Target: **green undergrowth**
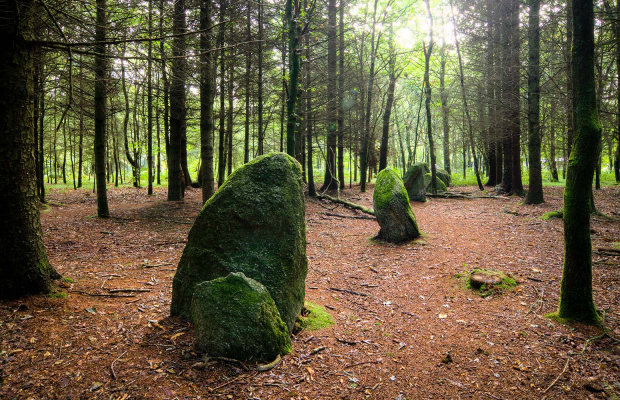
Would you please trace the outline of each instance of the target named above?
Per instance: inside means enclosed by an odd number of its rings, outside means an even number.
[[[300,316],[297,319],[295,326],[296,332],[303,330],[315,331],[329,327],[335,323],[333,318],[322,306],[306,301]]]
[[[518,285],[517,281],[509,274],[503,273],[505,272],[489,269],[473,269],[470,271],[468,270],[461,273],[457,273],[455,277],[460,280],[465,288],[474,292],[483,297],[487,297],[493,295],[500,295],[512,289]],[[479,274],[499,277],[502,281],[497,284],[482,284],[480,288],[472,287],[470,279],[472,274]]]

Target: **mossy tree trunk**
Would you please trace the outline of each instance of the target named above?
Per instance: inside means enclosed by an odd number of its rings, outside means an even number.
[[[94,121],[95,125],[94,134],[94,148],[97,195],[97,214],[99,218],[110,218],[107,198],[106,161],[106,111],[105,106],[107,85],[106,84],[106,47],[103,43],[106,39],[106,33],[105,31],[107,22],[106,13],[106,0],[96,0],[96,21],[95,40],[100,43],[95,46],[95,66]]]
[[[529,19],[528,48],[529,52],[528,63],[528,140],[529,162],[529,189],[525,202],[527,204],[539,204],[544,202],[542,182],[541,149],[540,118],[540,29],[539,21],[540,0],[529,0],[530,12]]]
[[[572,53],[573,57],[572,74],[574,93],[574,139],[569,161],[564,199],[564,222],[565,256],[558,316],[570,320],[593,324],[597,324],[599,320],[594,304],[592,290],[592,250],[590,232],[591,185],[597,160],[601,132],[596,101],[594,66],[594,13],[592,0],[572,0],[573,16],[573,42]]]
[[[214,193],[213,143],[213,115],[214,83],[213,74],[214,68],[213,57],[213,53],[209,51],[212,48],[211,31],[212,0],[203,0],[200,4],[200,29],[205,31],[200,38],[201,53],[200,86],[200,134],[201,152],[202,200],[204,204]]]
[[[35,2],[30,0],[20,0],[15,2],[3,2],[0,7],[3,22],[0,26],[0,34],[5,39],[0,44],[0,130],[0,185],[0,205],[0,255],[0,298],[13,298],[28,294],[46,293],[53,289],[52,279],[60,277],[48,262],[42,238],[42,231],[39,216],[34,152],[35,148],[34,111],[33,107],[35,99],[34,86],[34,65],[33,48],[26,41],[33,39],[33,30],[35,11]]]

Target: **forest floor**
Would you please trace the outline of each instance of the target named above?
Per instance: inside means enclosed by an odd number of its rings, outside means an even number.
[[[544,317],[557,309],[563,258],[563,221],[539,219],[542,214],[562,208],[562,188],[545,188],[546,204],[523,206],[521,198],[435,199],[412,205],[424,238],[399,246],[372,240],[379,228],[376,221],[327,215],[361,215],[341,207],[307,198],[306,211],[309,268],[306,284],[306,300],[325,306],[335,319],[335,325],[319,331],[303,331],[293,337],[293,351],[269,372],[258,372],[255,365],[219,360],[203,360],[194,348],[195,336],[190,324],[169,316],[172,279],[193,220],[201,207],[199,190],[189,190],[185,202],[165,202],[165,189],[157,188],[155,196],[147,196],[145,189],[121,188],[108,191],[112,219],[97,220],[95,196],[87,191],[51,190],[41,218],[50,261],[69,282],[56,294],[0,303],[0,398],[5,399],[306,399],[551,399],[620,398],[620,254],[611,250],[620,239],[620,187],[614,186],[595,192],[597,209],[617,220],[594,216],[592,224],[595,269],[593,279],[595,303],[604,314],[609,336],[587,343],[602,331],[588,326],[566,326]],[[473,268],[496,269],[511,274],[519,284],[505,293],[484,297],[466,288],[461,274]],[[342,197],[371,207],[372,191],[362,194],[355,188],[341,192]],[[475,188],[451,188],[460,192],[474,192]]]

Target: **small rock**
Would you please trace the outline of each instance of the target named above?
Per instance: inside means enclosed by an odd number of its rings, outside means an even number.
[[[93,392],[99,389],[103,386],[103,383],[99,382],[94,382],[91,387],[91,391]]]

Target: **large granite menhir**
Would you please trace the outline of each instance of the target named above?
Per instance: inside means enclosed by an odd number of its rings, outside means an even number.
[[[188,240],[174,277],[171,310],[171,314],[191,318],[191,304],[196,285],[202,282],[227,276],[232,272],[240,272],[264,285],[273,299],[290,333],[304,303],[305,291],[305,279],[307,274],[305,213],[300,164],[284,153],[274,153],[257,158],[235,171],[215,194],[205,203],[189,233]]]
[[[373,195],[373,206],[377,220],[381,228],[378,237],[392,243],[400,243],[415,239],[420,235],[415,216],[411,207],[406,189],[402,181],[396,172],[389,168],[386,168],[377,175],[375,187]]]

